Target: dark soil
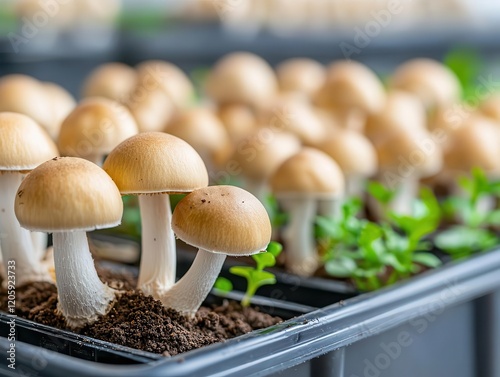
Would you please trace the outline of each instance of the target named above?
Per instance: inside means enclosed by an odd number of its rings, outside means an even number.
[[[112,287],[127,291],[118,298],[110,312],[95,323],[76,331],[82,334],[121,345],[170,356],[241,335],[257,329],[265,328],[281,322],[280,318],[271,316],[252,308],[242,308],[238,303],[226,301],[221,305],[210,308],[201,307],[194,318],[190,319],[171,309],[164,308],[159,301],[132,290],[136,283],[135,276],[126,273],[107,270],[98,267],[99,276]],[[52,283],[37,282],[16,289],[16,314],[39,323],[62,329],[67,329],[64,319],[57,311],[57,289]],[[6,311],[7,303],[5,292],[0,292],[0,310]]]

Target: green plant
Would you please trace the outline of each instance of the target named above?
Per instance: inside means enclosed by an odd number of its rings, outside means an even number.
[[[276,279],[274,274],[268,271],[265,271],[265,268],[272,267],[276,264],[276,259],[282,250],[282,245],[273,241],[268,244],[266,252],[252,255],[252,257],[256,263],[256,267],[248,266],[234,266],[229,269],[230,273],[245,278],[247,281],[247,289],[241,303],[243,307],[249,306],[252,298],[260,287],[264,285],[271,285],[276,283]],[[214,287],[221,291],[226,292],[232,290],[232,284],[230,280],[226,278],[220,277],[216,280]]]
[[[440,233],[435,240],[436,246],[448,253],[455,259],[459,259],[467,257],[479,251],[485,250],[499,243],[500,239],[490,228],[500,225],[500,210],[485,211],[481,206],[481,202],[489,197],[490,199],[495,198],[500,196],[500,182],[490,182],[483,171],[479,167],[472,170],[470,177],[465,176],[459,178],[458,183],[464,194],[459,195],[454,195],[448,198],[442,203],[443,211],[447,218],[458,221],[459,225],[454,225]]]
[[[338,220],[318,218],[318,235],[328,242],[324,260],[325,271],[334,277],[351,279],[357,288],[362,291],[375,290],[410,276],[421,271],[423,267],[435,268],[442,263],[437,257],[427,251],[431,245],[423,239],[438,228],[440,220],[440,209],[437,201],[430,189],[422,189],[419,200],[415,201],[412,215],[401,215],[391,212],[387,212],[388,222],[380,225],[366,220],[359,219],[354,216],[359,212],[360,203],[353,199],[346,202],[343,207],[342,215]],[[390,198],[389,191],[379,185],[372,185],[377,191],[376,198],[388,204]]]

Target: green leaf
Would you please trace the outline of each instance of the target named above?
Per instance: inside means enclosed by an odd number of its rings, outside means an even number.
[[[419,253],[415,253],[412,257],[413,262],[414,262],[418,263],[427,267],[435,268],[440,266],[442,263],[440,259],[436,256],[435,255],[430,253],[421,252]]]
[[[388,253],[386,253],[381,256],[381,261],[386,265],[392,266],[393,268],[399,272],[404,272],[408,270],[404,264],[400,263],[400,262],[396,257],[395,255]]]
[[[265,252],[261,253],[252,255],[252,258],[256,261],[257,265],[257,270],[262,270],[267,267],[271,267],[275,265],[276,263],[276,259],[273,254],[272,254],[268,252]]]
[[[229,292],[233,290],[233,286],[232,282],[228,279],[224,277],[220,277],[220,275],[216,280],[214,286],[214,288],[218,289],[220,291],[225,292]]]
[[[470,48],[462,47],[454,49],[447,53],[443,61],[443,63],[455,73],[463,89],[463,98],[467,100],[471,96],[477,97],[476,88],[476,78],[480,76],[481,69],[483,64],[479,55],[476,51]]]
[[[500,225],[500,210],[498,209],[493,211],[492,211],[486,215],[485,222],[486,224],[496,226]]]
[[[487,230],[479,228],[471,228],[464,226],[455,226],[444,231],[437,235],[434,241],[436,246],[446,252],[453,254],[465,254],[470,255],[476,252],[484,250],[493,246],[498,243],[499,240],[497,236]]]
[[[276,258],[279,256],[283,249],[283,247],[280,243],[275,241],[271,241],[268,245],[266,250]]]
[[[253,270],[254,272],[254,268],[249,266],[232,266],[234,267],[230,267],[229,272],[235,275],[246,278],[247,280],[251,279],[251,275]]]
[[[329,260],[325,265],[325,269],[328,274],[335,277],[342,278],[348,278],[352,276],[354,272],[357,268],[357,264],[354,260],[346,258],[339,258],[335,260]]]
[[[263,285],[267,285],[274,284],[276,283],[276,279],[274,274],[267,271],[259,271],[255,270],[252,274],[252,279],[255,284],[259,287]]]
[[[368,184],[368,193],[376,199],[383,204],[389,204],[392,200],[395,194],[395,191],[390,190],[385,187],[384,185],[379,182],[375,181],[370,181]]]

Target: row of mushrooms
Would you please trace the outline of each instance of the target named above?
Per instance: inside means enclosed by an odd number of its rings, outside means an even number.
[[[212,182],[226,185],[236,182],[265,204],[267,195],[274,194],[290,221],[283,230],[287,270],[307,277],[316,271],[318,261],[312,229],[316,215],[335,216],[344,197],[362,194],[366,179],[373,178],[399,191],[391,205],[398,212],[407,213],[423,179],[428,183],[444,182],[449,185],[457,174],[477,165],[493,176],[500,169],[497,145],[499,134],[498,97],[489,98],[475,109],[457,112],[462,89],[451,71],[436,61],[417,59],[402,64],[389,79],[388,90],[368,67],[353,61],[337,61],[326,67],[311,59],[292,59],[281,64],[274,70],[262,59],[250,53],[233,53],[222,58],[210,71],[205,83],[206,98],[196,104],[194,86],[181,70],[166,61],[146,61],[133,68],[120,63],[110,63],[97,68],[85,81],[81,102],[77,104],[63,88],[20,75],[6,76],[0,79],[0,111],[26,114],[45,128],[62,155],[86,159],[104,168],[122,195],[138,195],[142,221],[142,254],[138,289],[167,303],[177,301],[179,287],[187,287],[198,272],[188,273],[182,284],[175,282],[175,240],[170,228],[176,229],[168,194],[196,192]],[[193,265],[193,272],[210,265],[216,270],[222,261],[210,263],[202,259]],[[230,219],[224,226],[239,224],[241,218],[220,216],[220,221]],[[18,170],[25,174],[57,152],[33,164]],[[105,224],[93,224],[80,230],[97,229]],[[8,246],[3,259],[12,258]],[[251,230],[252,220],[242,228]],[[42,225],[38,230],[55,231]],[[212,204],[212,200],[203,198],[202,203]]]

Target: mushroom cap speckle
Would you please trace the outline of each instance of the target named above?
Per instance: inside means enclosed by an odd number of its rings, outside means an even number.
[[[87,98],[80,103],[66,118],[62,123],[58,140],[58,145],[62,155],[86,158],[91,156],[100,155],[104,156],[120,143],[138,132],[137,124],[127,108],[117,102],[103,98]]]
[[[119,225],[122,217],[123,207],[121,196],[116,186],[108,175],[98,166],[86,160],[73,157],[62,157],[47,161],[36,168],[24,179],[18,190],[15,201],[15,213],[20,223],[23,227],[33,231],[56,232],[77,230],[84,231],[113,227]]]
[[[0,115],[0,171],[30,171],[42,163],[50,159],[59,155],[57,148],[46,132],[33,120],[27,116],[18,113],[2,112]]]
[[[285,161],[277,170],[271,179],[271,183],[272,191],[278,196],[300,197],[305,195],[318,198],[335,198],[343,195],[345,188],[345,181],[343,173],[337,163],[329,156],[323,152],[313,148],[303,148],[303,149]]]
[[[191,245],[211,252],[236,256],[255,254],[265,249],[270,241],[272,230],[270,220],[265,208],[257,198],[243,189],[233,186],[212,186],[193,191],[181,200],[177,205],[173,213],[172,222],[172,227],[177,237]]]
[[[208,175],[206,167],[198,153],[185,141],[169,134],[158,132],[146,132],[134,136],[126,140],[116,147],[108,156],[103,165],[104,170],[112,177],[122,194],[185,193],[208,185]]]

